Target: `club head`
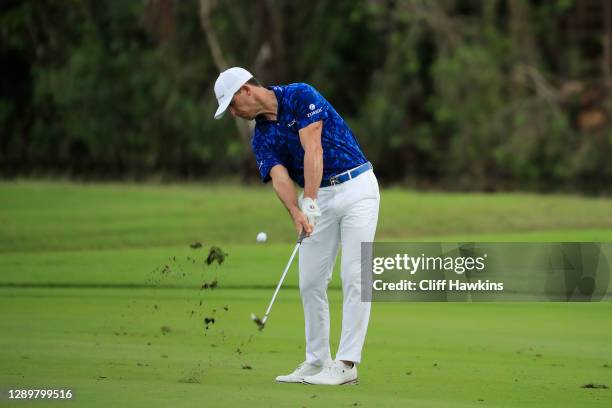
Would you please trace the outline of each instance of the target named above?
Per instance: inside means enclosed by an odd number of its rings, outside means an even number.
[[[265,323],[258,317],[253,313],[251,314],[251,318],[258,327],[258,328],[261,332],[264,328],[265,326]]]

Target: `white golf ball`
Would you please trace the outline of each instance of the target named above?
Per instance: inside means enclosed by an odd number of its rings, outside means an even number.
[[[262,242],[266,242],[267,238],[267,234],[264,232],[259,232],[257,235],[256,239],[258,243],[259,242],[262,243]]]

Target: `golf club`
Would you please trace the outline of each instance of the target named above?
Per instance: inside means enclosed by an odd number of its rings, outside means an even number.
[[[306,236],[306,232],[302,231],[299,236],[295,247],[287,264],[273,295],[270,303],[262,320],[253,313],[251,314],[251,318],[255,323],[258,327],[260,331],[264,328],[268,317],[277,295],[286,275],[301,244],[303,240]]]

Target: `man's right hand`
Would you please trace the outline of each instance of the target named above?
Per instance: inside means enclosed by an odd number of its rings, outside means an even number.
[[[313,230],[313,225],[309,224],[307,218],[304,214],[298,207],[291,210],[291,214],[297,233],[300,234],[305,231],[307,236],[310,236]]]

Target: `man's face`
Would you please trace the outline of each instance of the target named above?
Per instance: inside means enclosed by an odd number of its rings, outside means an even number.
[[[229,106],[229,111],[233,116],[248,120],[252,120],[256,117],[257,113],[257,105],[253,95],[248,86],[242,86],[239,91],[235,93],[231,102]]]

